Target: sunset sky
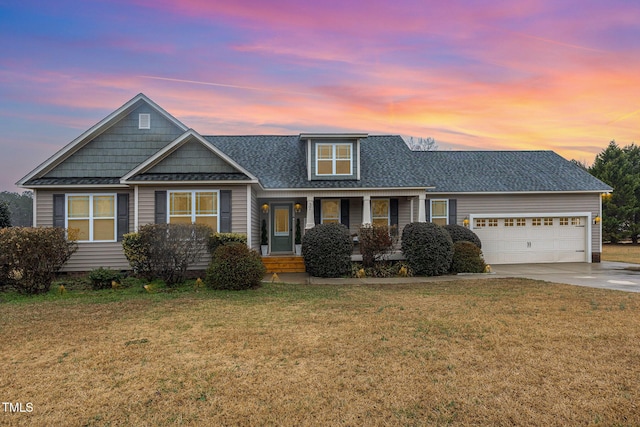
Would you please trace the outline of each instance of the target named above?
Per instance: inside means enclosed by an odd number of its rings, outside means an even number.
[[[590,162],[613,138],[620,144],[640,143],[640,4],[637,0],[405,1],[208,0],[56,1],[0,0],[0,190],[19,191],[13,184],[48,157],[141,91],[177,118],[202,134],[297,134],[301,132],[361,132],[434,137],[441,149],[476,150],[496,149],[553,150],[565,157]]]

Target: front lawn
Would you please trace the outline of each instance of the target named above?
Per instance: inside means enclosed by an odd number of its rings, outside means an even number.
[[[607,261],[613,261],[640,264],[640,245],[624,244],[603,244],[602,260]]]
[[[640,294],[628,293],[516,279],[485,279],[405,285],[349,286],[323,286],[268,284],[257,290],[234,292],[194,291],[151,293],[135,290],[106,290],[83,295],[49,293],[46,297],[11,299],[0,303],[0,396],[3,402],[33,403],[33,412],[12,413],[0,410],[0,424],[7,425],[382,425],[640,425]]]

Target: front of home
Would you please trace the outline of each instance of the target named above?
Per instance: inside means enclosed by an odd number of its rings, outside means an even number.
[[[355,133],[335,134],[307,133],[291,136],[254,135],[250,136],[203,136],[179,121],[141,93],[67,145],[19,181],[18,185],[34,191],[34,226],[61,226],[78,231],[79,248],[64,268],[68,271],[84,271],[99,267],[130,269],[120,246],[123,235],[151,223],[205,223],[217,231],[247,234],[248,245],[257,250],[261,243],[261,224],[266,224],[269,256],[294,254],[296,224],[299,220],[301,232],[319,223],[339,222],[347,226],[356,241],[360,225],[372,222],[397,227],[400,233],[405,225],[415,221],[465,225],[481,237],[485,259],[490,263],[555,262],[598,262],[601,250],[601,195],[611,188],[551,151],[528,151],[416,152],[409,149],[401,137]]]

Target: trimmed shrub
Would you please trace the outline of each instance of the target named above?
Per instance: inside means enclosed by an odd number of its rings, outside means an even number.
[[[212,233],[209,237],[208,247],[211,254],[213,254],[217,248],[221,245],[227,244],[233,242],[247,244],[247,238],[246,234],[234,233]]]
[[[101,267],[93,270],[89,273],[88,277],[94,290],[107,289],[111,289],[113,281],[118,282],[122,281],[122,276],[119,272],[106,268]]]
[[[77,244],[71,235],[68,239],[66,230],[62,228],[42,227],[35,228],[29,227],[14,227],[10,228],[0,229],[0,243],[2,263],[1,269],[5,274],[4,282],[14,287],[19,293],[32,295],[48,292],[56,274],[63,266],[77,249]]]
[[[482,257],[482,253],[479,247],[475,243],[464,241],[459,241],[454,243],[454,252],[450,271],[453,273],[483,273],[486,265]]]
[[[305,233],[302,240],[302,248],[306,271],[313,276],[320,277],[336,277],[349,276],[351,272],[351,255],[353,248],[353,243],[348,228],[341,224],[319,224]]]
[[[481,250],[481,242],[479,237],[472,231],[466,227],[455,224],[445,225],[444,228],[449,234],[453,242],[464,241],[470,242],[476,245]]]
[[[358,239],[363,260],[363,264],[365,268],[372,268],[377,261],[384,260],[385,256],[390,253],[397,240],[397,231],[396,227],[389,227],[385,225],[369,224],[360,227],[358,234]]]
[[[451,263],[453,255],[453,243],[449,234],[444,228],[433,223],[419,223],[415,222],[406,225],[403,230],[401,248],[409,266],[413,271],[415,275],[422,275],[431,276],[440,275],[448,273]]]
[[[141,227],[138,233],[128,233],[123,240],[124,253],[135,272],[148,280],[158,278],[163,280],[167,286],[171,287],[183,282],[186,278],[186,274],[188,267],[199,261],[202,255],[206,252],[210,235],[212,231],[210,227],[200,224],[149,224]]]
[[[241,290],[253,288],[259,286],[266,272],[266,268],[262,263],[261,258],[258,252],[249,248],[245,244],[234,242],[222,245],[216,249],[212,257],[212,261],[207,271],[205,281],[208,287],[218,290]]]

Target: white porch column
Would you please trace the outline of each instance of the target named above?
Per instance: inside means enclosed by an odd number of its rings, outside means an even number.
[[[368,196],[363,196],[362,221],[363,224],[371,224],[371,197],[367,195]]]
[[[426,204],[426,194],[423,194],[419,195],[419,201],[418,218],[418,222],[427,222],[426,213],[425,202]]]
[[[315,215],[314,202],[314,197],[312,196],[308,196],[307,199],[306,220],[305,229],[310,229],[314,227],[315,225],[315,220],[314,213]]]

